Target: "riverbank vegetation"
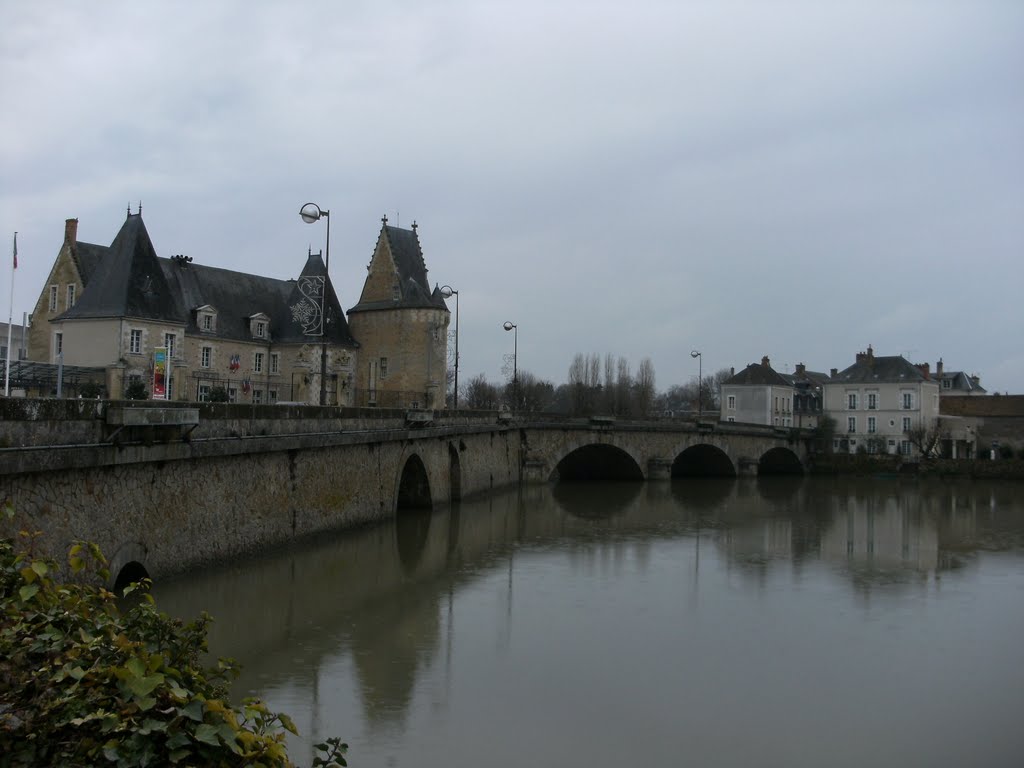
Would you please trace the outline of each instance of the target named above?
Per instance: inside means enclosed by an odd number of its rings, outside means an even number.
[[[0,539],[0,766],[168,766],[179,765],[277,767],[293,766],[286,752],[285,734],[297,731],[286,714],[272,712],[262,701],[247,698],[237,707],[228,701],[229,686],[239,670],[231,660],[219,659],[213,667],[203,667],[209,615],[185,624],[158,611],[145,583],[129,586],[127,600],[98,585],[109,582],[106,561],[96,545],[78,543],[70,548],[65,581],[56,562],[34,556],[32,534],[23,531],[17,539]],[[346,745],[336,738],[316,746],[315,768],[345,766]],[[10,519],[14,513],[6,503],[0,512]]]

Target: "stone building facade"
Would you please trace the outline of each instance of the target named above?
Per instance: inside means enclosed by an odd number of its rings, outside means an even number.
[[[370,344],[365,353],[350,328],[321,255],[308,252],[306,264],[296,279],[280,280],[201,265],[184,256],[158,258],[140,214],[129,214],[110,247],[78,242],[76,219],[66,221],[64,241],[35,306],[28,335],[28,359],[72,366],[91,366],[104,371],[107,397],[120,399],[134,380],[143,383],[151,398],[204,402],[222,390],[230,402],[262,403],[289,402],[336,405],[377,404],[358,392],[360,370],[373,371],[359,360],[392,362],[394,375],[385,404],[400,407],[443,407],[448,311],[437,290],[430,292],[416,232],[383,225],[376,253],[390,252],[381,243],[400,242],[399,256],[391,258],[404,298],[383,311],[369,304],[365,307],[373,322],[364,322]],[[442,329],[418,353],[413,338],[434,328]],[[371,269],[363,295],[373,296],[382,270]]]

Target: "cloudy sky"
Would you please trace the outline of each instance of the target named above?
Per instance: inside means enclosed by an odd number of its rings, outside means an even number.
[[[506,319],[519,324],[519,367],[561,383],[575,352],[653,359],[659,390],[697,375],[691,349],[702,350],[704,371],[748,364],[768,354],[777,370],[845,368],[863,348],[979,373],[987,389],[1024,393],[1024,3],[1019,0],[632,0],[376,0],[307,4],[261,1],[0,3],[0,233],[20,233],[13,317],[31,309],[61,244],[65,218],[79,218],[79,240],[109,245],[131,205],[139,204],[159,255],[184,253],[205,264],[285,278],[298,275],[309,247],[321,249],[326,228],[302,224],[297,209],[310,200],[331,211],[331,274],[345,308],[356,303],[383,215],[404,228],[417,221],[431,280],[461,291],[461,380],[482,372],[496,382],[514,339],[500,327]],[[7,320],[10,267],[0,270],[0,295]]]

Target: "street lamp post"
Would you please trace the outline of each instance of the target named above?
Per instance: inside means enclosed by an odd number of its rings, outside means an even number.
[[[456,300],[455,348],[454,369],[454,382],[453,409],[457,411],[459,394],[458,383],[459,361],[459,292],[447,285],[441,287],[441,295],[446,299],[454,295]]]
[[[519,398],[517,368],[517,325],[507,320],[503,325],[504,331],[514,331],[514,344],[513,367],[513,382],[514,410],[518,410]]]
[[[698,418],[702,418],[702,395],[703,391],[702,370],[702,353],[694,349],[691,353],[691,358],[695,358],[698,359],[699,368],[698,379]]]
[[[305,223],[310,224],[323,218],[327,218],[325,270],[325,276],[321,298],[321,335],[322,339],[321,354],[320,406],[326,405],[327,322],[326,310],[327,306],[327,293],[329,278],[330,211],[321,209],[316,203],[307,203],[300,208],[300,216]]]

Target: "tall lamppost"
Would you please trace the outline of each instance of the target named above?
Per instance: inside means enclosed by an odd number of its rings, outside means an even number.
[[[455,349],[454,368],[454,384],[453,409],[457,411],[459,394],[458,383],[459,361],[459,291],[452,289],[448,284],[441,287],[441,295],[446,299],[454,295],[456,299]]]
[[[519,398],[517,368],[517,325],[507,320],[503,325],[504,331],[514,331],[514,345],[513,368],[513,386],[514,406],[513,411],[518,410]]]
[[[694,349],[691,353],[691,358],[694,358],[698,359],[699,368],[698,381],[698,418],[702,418],[702,394],[703,390],[702,373],[702,353]]]
[[[322,339],[321,352],[320,406],[326,405],[327,324],[326,311],[329,274],[330,211],[321,209],[316,203],[307,203],[300,208],[300,215],[303,221],[308,224],[314,223],[322,218],[327,218],[325,274],[321,297],[321,335]]]

